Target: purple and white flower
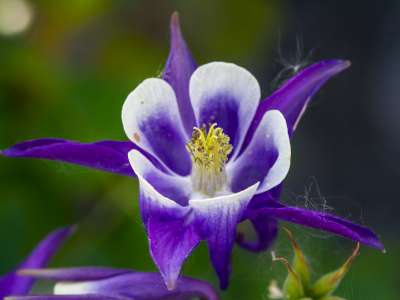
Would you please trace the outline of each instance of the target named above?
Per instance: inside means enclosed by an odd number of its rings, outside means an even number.
[[[327,60],[309,66],[284,83],[277,91],[262,101],[259,84],[252,74],[243,68],[231,63],[213,62],[197,67],[181,34],[177,14],[171,18],[171,49],[162,78],[151,78],[144,81],[127,97],[122,110],[122,122],[130,142],[104,141],[87,144],[59,139],[42,139],[23,142],[3,151],[3,155],[11,157],[29,157],[65,161],[128,176],[137,176],[140,184],[140,204],[142,216],[148,236],[151,254],[168,288],[174,289],[184,261],[202,240],[207,242],[212,263],[219,277],[221,289],[228,286],[231,263],[231,255],[235,240],[244,248],[254,251],[266,250],[277,236],[277,220],[283,220],[331,232],[380,249],[384,249],[377,236],[369,229],[328,214],[285,205],[279,202],[281,184],[288,172],[290,164],[290,139],[312,96],[333,76],[350,66],[350,62],[342,60]],[[237,224],[247,219],[251,221],[258,235],[258,241],[253,243],[236,234]]]
[[[15,297],[10,297],[6,300],[61,300],[65,299],[72,300],[88,299],[95,300],[130,300],[188,300],[197,297],[207,300],[217,300],[219,299],[215,290],[207,282],[186,277],[180,277],[177,281],[176,289],[171,291],[166,288],[160,273],[153,273],[139,272],[126,269],[117,269],[101,267],[78,267],[80,268],[46,269],[26,269],[19,272],[20,276],[28,276],[28,278],[51,280],[56,282],[53,289],[53,293],[49,295],[35,295]]]
[[[40,268],[45,267],[63,243],[73,232],[73,228],[63,228],[54,231],[44,238],[24,261],[13,271],[0,277],[0,300],[8,296],[20,296],[28,294],[36,279],[18,275],[18,270],[28,268]]]

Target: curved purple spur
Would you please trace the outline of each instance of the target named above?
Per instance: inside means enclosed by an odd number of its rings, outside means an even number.
[[[74,227],[69,227],[56,230],[51,233],[42,240],[25,260],[12,272],[0,277],[0,300],[7,296],[15,296],[26,295],[32,287],[36,279],[20,276],[18,274],[18,270],[26,268],[41,268],[46,266],[50,260],[68,237],[74,232]]]
[[[350,66],[347,60],[328,60],[316,63],[298,72],[269,97],[262,102],[259,83],[249,71],[235,64],[223,62],[212,62],[197,67],[180,30],[177,13],[171,17],[171,49],[162,78],[150,78],[145,80],[134,89],[127,98],[122,108],[122,120],[125,132],[130,142],[101,142],[102,149],[98,149],[98,143],[87,144],[62,140],[54,149],[54,141],[39,140],[22,143],[3,151],[4,155],[12,157],[32,157],[65,161],[125,175],[136,174],[140,184],[140,206],[142,218],[148,235],[151,256],[160,271],[168,289],[174,290],[184,261],[201,241],[206,241],[213,266],[220,280],[221,289],[227,288],[231,269],[231,254],[235,241],[248,250],[259,251],[267,249],[276,238],[279,219],[320,229],[359,241],[369,246],[384,249],[378,238],[370,229],[340,219],[316,216],[316,212],[287,207],[287,211],[275,209],[279,204],[281,185],[289,170],[291,153],[290,139],[313,95],[333,76]],[[247,219],[252,222],[258,235],[258,241],[252,243],[236,233],[237,224]],[[126,169],[129,162],[133,172]],[[307,221],[307,213],[313,221]]]
[[[177,281],[176,288],[172,291],[168,290],[165,286],[160,273],[152,273],[140,272],[124,269],[116,269],[100,267],[81,267],[77,268],[53,269],[26,269],[19,272],[20,276],[27,276],[31,278],[37,279],[51,280],[56,282],[52,295],[44,295],[12,297],[6,299],[21,300],[35,299],[39,300],[52,299],[96,299],[155,300],[188,300],[196,297],[209,300],[219,300],[218,295],[211,285],[207,282],[186,277],[180,277]]]

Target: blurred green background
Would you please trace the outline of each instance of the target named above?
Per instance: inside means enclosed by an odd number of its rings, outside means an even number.
[[[90,141],[101,139],[125,139],[120,120],[121,107],[125,98],[143,79],[160,74],[169,51],[169,16],[175,10],[179,11],[184,34],[199,64],[215,60],[231,61],[244,66],[258,78],[265,96],[294,72],[292,67],[325,58],[346,58],[353,61],[352,68],[330,82],[318,95],[305,116],[293,141],[293,165],[286,183],[283,202],[319,209],[334,209],[335,213],[372,227],[379,233],[387,249],[386,255],[364,247],[349,274],[337,294],[351,300],[398,299],[400,294],[400,262],[398,181],[399,173],[400,128],[397,74],[400,70],[400,8],[396,1],[385,1],[377,8],[374,1],[364,1],[362,11],[355,1],[277,1],[255,0],[250,1],[214,0],[172,1],[142,0],[72,0],[68,1],[30,0],[0,0],[0,149],[22,140],[47,136]],[[46,233],[65,224],[80,223],[79,231],[55,259],[52,266],[99,265],[134,268],[140,270],[156,270],[147,251],[147,242],[138,212],[136,180],[53,162],[0,158],[0,274],[14,267]],[[235,248],[231,288],[222,294],[222,299],[267,299],[267,287],[271,279],[283,280],[285,272],[281,264],[272,265],[269,252],[257,255]],[[353,243],[330,235],[290,225],[311,259],[316,274],[335,268],[350,254]],[[206,247],[202,244],[184,266],[184,273],[209,280],[217,287],[216,277],[209,263]],[[279,255],[291,255],[286,236],[282,233],[274,248]]]

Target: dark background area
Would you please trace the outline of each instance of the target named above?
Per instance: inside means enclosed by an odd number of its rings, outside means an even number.
[[[179,10],[184,34],[199,64],[217,60],[234,62],[250,70],[259,80],[265,97],[294,72],[294,68],[323,59],[342,58],[352,60],[351,68],[329,81],[317,95],[303,118],[292,142],[292,167],[285,185],[283,202],[332,212],[373,228],[379,233],[388,250],[386,254],[365,248],[337,294],[351,300],[396,299],[400,293],[398,267],[400,263],[398,179],[400,174],[400,100],[400,4],[396,1],[210,1],[147,1],[75,0],[62,2],[41,0],[26,2],[31,8],[32,23],[15,35],[4,30],[4,4],[11,0],[0,0],[0,149],[19,141],[36,137],[53,136],[90,142],[99,139],[125,139],[119,114],[126,95],[142,80],[160,74],[168,53],[168,25],[170,13]],[[0,158],[0,272],[6,272],[22,259],[43,235],[58,226],[79,222],[80,230],[55,260],[52,266],[99,265],[155,270],[147,251],[147,243],[137,210],[137,185],[136,180],[57,163]],[[271,263],[270,253],[254,255],[237,248],[235,252],[231,289],[223,294],[223,299],[267,299],[266,289],[271,278],[284,279],[283,267]],[[338,266],[351,252],[352,242],[296,226],[291,226],[315,267],[314,273],[325,272]],[[217,282],[209,263],[206,249],[203,244],[185,265],[184,273]],[[291,255],[283,233],[274,248],[281,255]]]

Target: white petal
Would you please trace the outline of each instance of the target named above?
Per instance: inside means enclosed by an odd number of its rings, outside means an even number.
[[[227,166],[227,174],[233,191],[240,190],[247,186],[251,185],[255,182],[261,182],[256,193],[261,193],[267,191],[281,183],[288,173],[290,166],[291,152],[290,143],[286,121],[282,114],[276,110],[271,110],[266,113],[260,123],[250,143],[241,155],[234,161],[229,162]]]
[[[130,93],[125,102],[122,109],[122,120],[125,132],[129,139],[138,145],[143,149],[155,156],[171,170],[181,175],[189,175],[191,167],[191,161],[189,155],[185,149],[185,145],[188,139],[184,131],[176,100],[175,94],[172,88],[168,83],[161,79],[155,78],[151,78],[142,82],[134,91]]]
[[[129,161],[135,173],[138,177],[141,191],[148,200],[153,202],[153,204],[160,208],[178,208],[188,202],[191,191],[191,187],[190,178],[167,174],[161,171],[152,164],[146,157],[136,150],[132,150],[128,154]]]
[[[57,283],[54,287],[54,295],[81,295],[88,294],[96,292],[95,286],[96,286],[95,282],[92,282],[92,283],[89,281],[85,282],[61,282]]]
[[[202,215],[207,215],[210,217],[218,217],[219,214],[224,214],[229,211],[242,212],[247,206],[249,202],[255,193],[259,184],[260,183],[256,183],[251,186],[237,193],[232,193],[221,196],[210,198],[205,199],[201,198],[197,199],[192,199],[188,202],[190,207],[194,208],[195,213]]]
[[[260,88],[258,83],[252,74],[245,69],[234,64],[222,62],[213,62],[201,66],[194,72],[191,78],[189,88],[190,96],[198,126],[206,125],[216,123],[231,137],[231,142],[234,147],[232,158],[237,154],[243,141],[254,115],[260,100]]]

